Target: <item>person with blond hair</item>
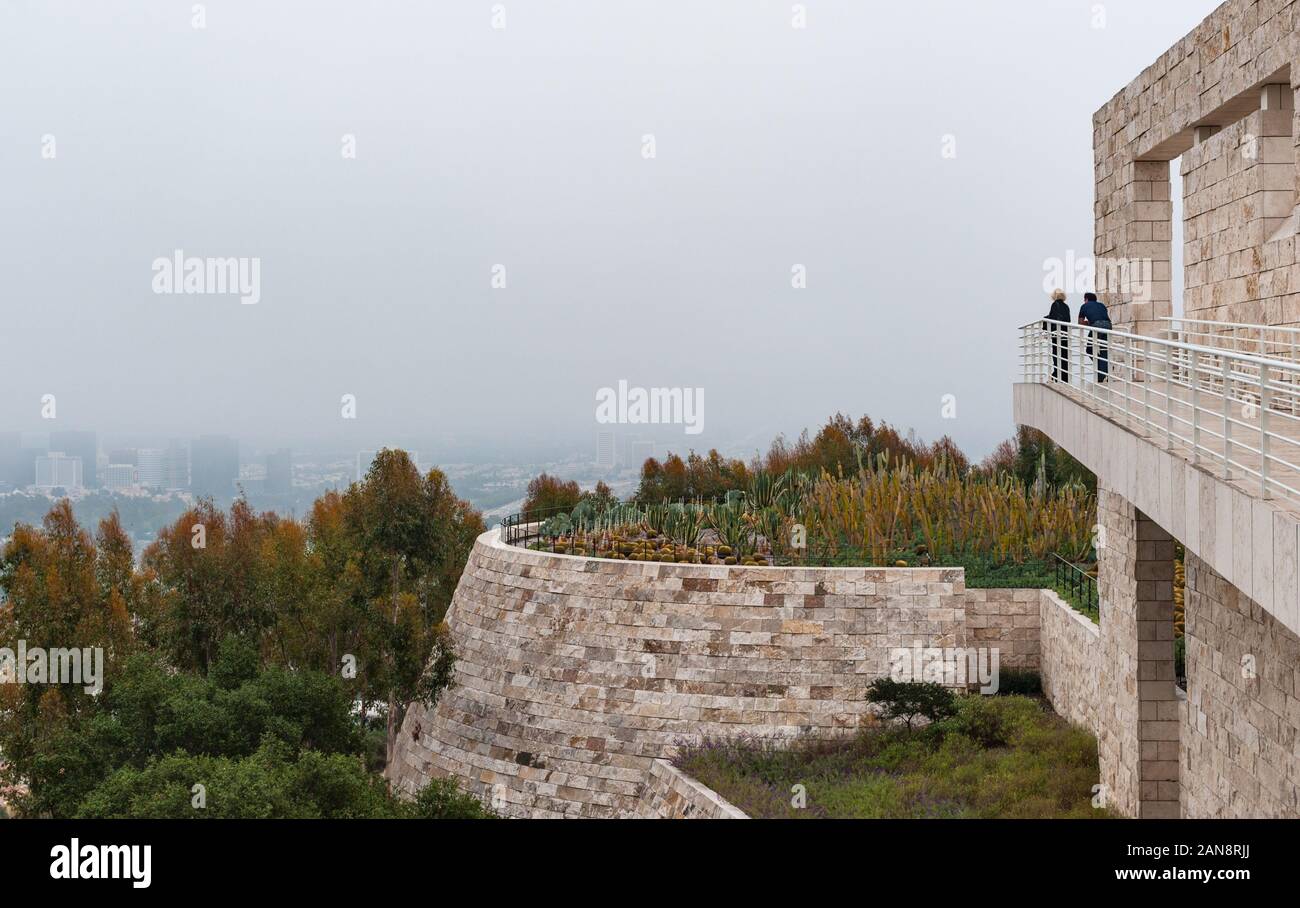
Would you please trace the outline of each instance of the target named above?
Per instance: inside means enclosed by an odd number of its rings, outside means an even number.
[[[1051,296],[1052,301],[1050,310],[1044,321],[1044,328],[1048,335],[1048,339],[1051,349],[1052,369],[1051,380],[1069,384],[1069,326],[1071,315],[1066,294],[1062,289],[1055,289]]]

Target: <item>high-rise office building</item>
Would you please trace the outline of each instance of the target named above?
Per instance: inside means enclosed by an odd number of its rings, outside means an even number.
[[[136,487],[136,467],[131,464],[124,464],[110,463],[103,469],[101,477],[102,487],[111,491],[130,491]]]
[[[138,449],[130,448],[109,449],[108,456],[108,463],[110,464],[138,466]]]
[[[67,456],[80,458],[82,463],[82,482],[86,488],[94,488],[98,487],[97,470],[98,444],[96,433],[91,431],[65,431],[51,431],[49,438],[49,451],[54,452],[61,452]]]
[[[183,442],[172,442],[165,451],[163,457],[163,480],[162,489],[169,491],[181,491],[191,488],[191,472],[190,451]]]
[[[165,488],[165,477],[164,460],[166,452],[162,449],[146,448],[136,451],[136,459],[137,481],[142,487],[154,490],[160,490]]]
[[[615,462],[615,438],[613,432],[604,431],[598,433],[596,459],[596,467],[604,469],[613,469]]]
[[[63,452],[53,451],[35,460],[35,485],[42,490],[60,489],[71,491],[83,488],[83,460],[77,456],[68,456]]]
[[[219,498],[233,497],[235,493],[235,483],[239,476],[238,442],[229,436],[206,435],[192,442],[190,452],[190,487],[195,495]]]
[[[292,491],[292,465],[291,452],[287,449],[280,449],[266,456],[265,492],[272,494],[283,494]]]

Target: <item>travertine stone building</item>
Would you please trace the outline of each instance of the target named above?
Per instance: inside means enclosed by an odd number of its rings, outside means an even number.
[[[1296,260],[1299,35],[1296,0],[1229,0],[1112,99],[1094,116],[1098,281],[1120,334],[1112,335],[1113,367],[1105,384],[1081,355],[1067,384],[1030,369],[1015,390],[1016,422],[1041,429],[1097,474],[1099,487],[1099,565],[1102,617],[1096,640],[1059,620],[1043,625],[1043,650],[1077,653],[1063,664],[1099,663],[1096,694],[1051,683],[1054,701],[1098,734],[1103,784],[1114,807],[1129,815],[1147,817],[1299,817],[1300,801],[1300,499],[1285,485],[1269,484],[1269,471],[1287,469],[1295,438],[1294,335],[1268,329],[1300,325],[1300,266]],[[1180,156],[1184,204],[1185,288],[1183,334],[1162,342],[1163,319],[1171,315],[1171,160]],[[1172,562],[1178,546],[1185,550],[1186,696],[1175,688]],[[1112,262],[1150,261],[1137,286],[1121,286],[1124,271]],[[1270,338],[1270,346],[1238,346],[1239,337]],[[1075,335],[1081,345],[1097,342],[1094,335]]]
[[[1171,314],[1171,183],[1168,162],[1180,157],[1184,204],[1185,316],[1194,318],[1271,325],[1300,325],[1300,267],[1296,259],[1297,145],[1300,140],[1295,99],[1300,73],[1292,67],[1300,55],[1296,0],[1230,0],[1157,60],[1094,115],[1096,252],[1099,284],[1117,327],[1152,335]],[[1137,292],[1124,286],[1118,263],[1138,262],[1151,279]]]

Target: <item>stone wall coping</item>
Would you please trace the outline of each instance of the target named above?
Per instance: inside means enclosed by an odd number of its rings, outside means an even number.
[[[654,770],[675,779],[677,783],[688,788],[700,799],[710,804],[717,813],[717,819],[751,819],[748,815],[716,792],[675,766],[668,760],[660,758],[654,761]]]
[[[1062,598],[1054,590],[1044,589],[1040,592],[1049,603],[1069,613],[1069,617],[1098,639],[1100,635],[1099,625],[1090,618],[1077,610]]]
[[[476,542],[501,554],[508,560],[534,564],[557,563],[570,570],[581,564],[581,570],[588,573],[606,573],[650,577],[685,577],[707,579],[727,579],[742,575],[749,579],[764,579],[765,574],[781,580],[798,579],[796,575],[802,573],[813,576],[805,579],[862,576],[867,573],[884,582],[900,581],[965,584],[965,569],[961,567],[880,567],[858,566],[847,567],[791,566],[696,565],[661,562],[635,562],[539,551],[507,544],[499,527],[486,531]]]

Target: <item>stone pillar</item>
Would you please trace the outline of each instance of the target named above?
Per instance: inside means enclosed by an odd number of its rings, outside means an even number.
[[[1157,320],[1172,315],[1172,213],[1170,167],[1168,161],[1138,161],[1126,166],[1122,211],[1117,213],[1123,225],[1119,230],[1097,238],[1097,277],[1098,293],[1110,308],[1112,321],[1116,329],[1153,336],[1163,325]]]
[[[1175,689],[1173,623],[1174,542],[1171,536],[1119,494],[1100,486],[1098,492],[1099,533],[1098,541],[1102,668],[1098,737],[1102,780],[1108,805],[1124,815],[1148,818],[1177,818],[1179,814],[1179,704]]]
[[[1179,818],[1179,701],[1177,696],[1174,654],[1174,540],[1165,530],[1135,509],[1137,538],[1136,583],[1136,624],[1138,644],[1138,681],[1140,764],[1140,817],[1162,819]]]
[[[1293,214],[1296,201],[1295,114],[1293,93],[1288,85],[1265,85],[1261,91],[1261,109],[1251,119],[1252,132],[1247,139],[1246,152],[1251,156],[1250,165],[1254,170],[1248,220],[1249,241],[1260,247],[1286,224]],[[1244,313],[1253,317],[1254,323],[1263,323],[1266,313],[1261,309],[1257,312]]]

